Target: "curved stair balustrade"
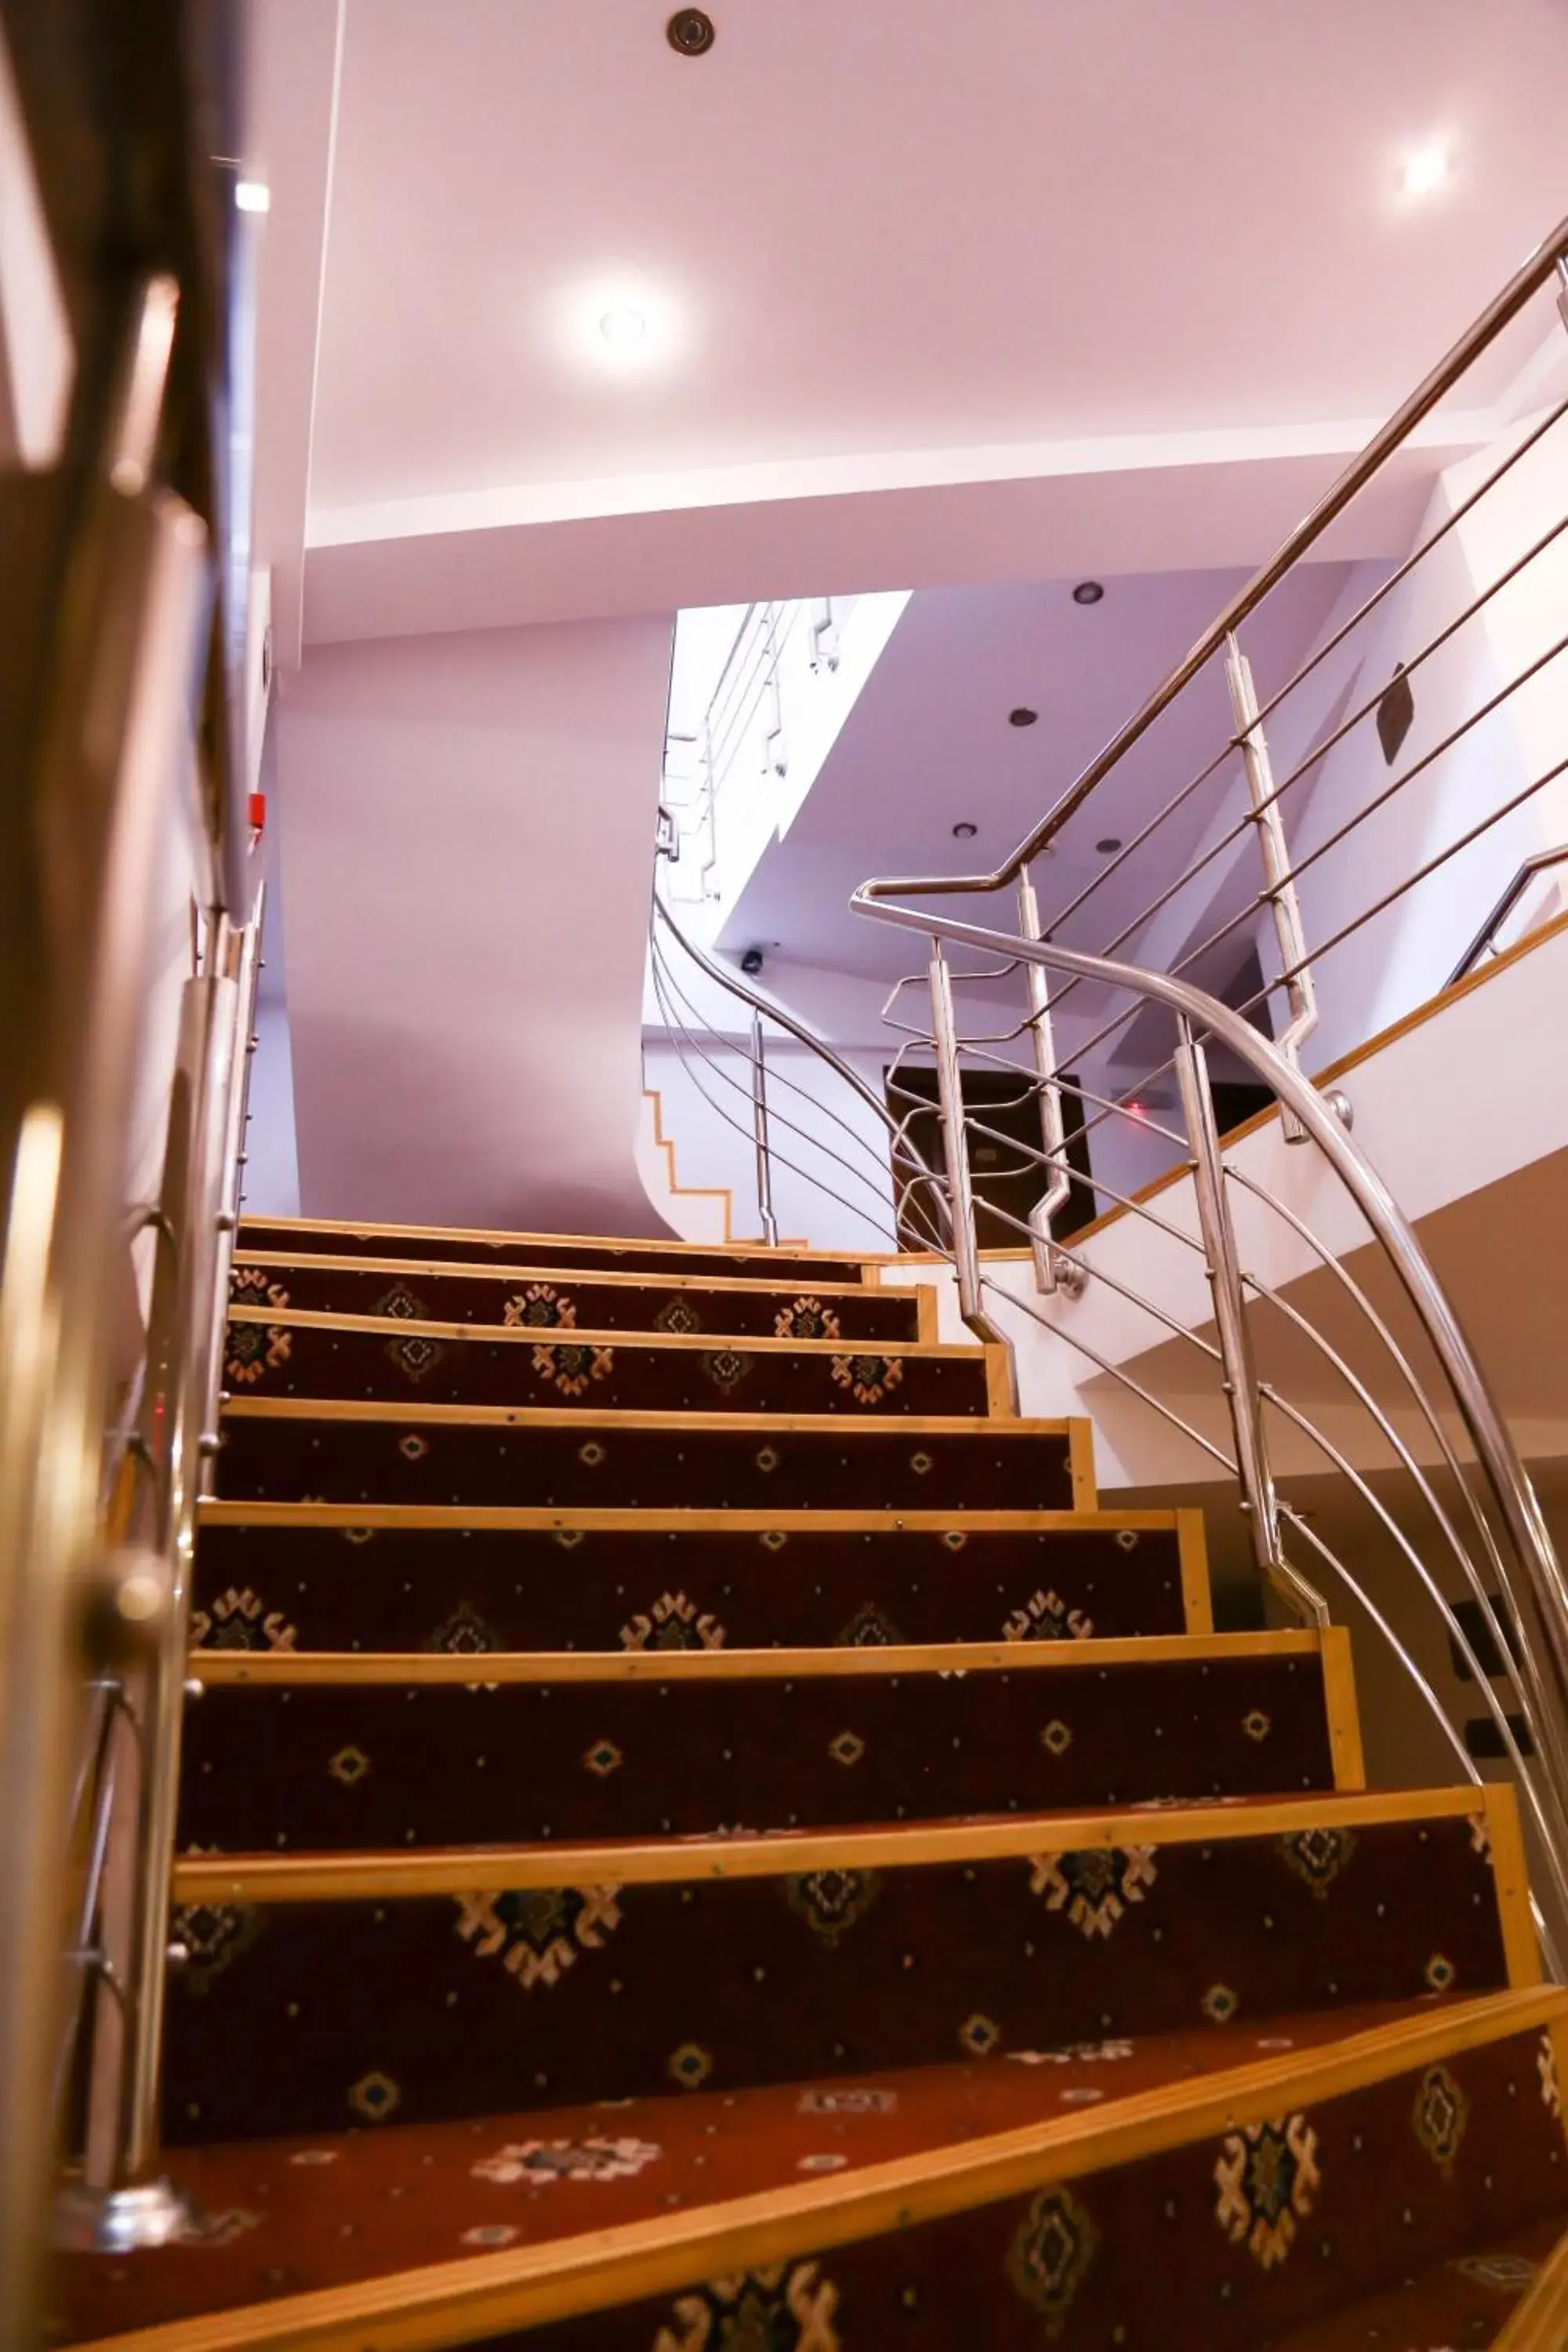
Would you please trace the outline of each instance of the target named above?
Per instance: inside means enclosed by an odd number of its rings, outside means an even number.
[[[864,889],[851,902],[860,914],[929,936],[935,1015],[928,1039],[947,1083],[943,1130],[950,1201],[971,1207],[954,1232],[953,1263],[961,1299],[1009,1307],[1054,1333],[1236,1476],[1257,1567],[1303,1622],[1326,1622],[1327,1601],[1286,1551],[1284,1526],[1371,1615],[1431,1708],[1467,1778],[1481,1780],[1462,1733],[1347,1560],[1277,1495],[1268,1433],[1288,1426],[1355,1493],[1414,1578],[1479,1692],[1540,1836],[1560,1905],[1568,1893],[1568,1589],[1534,1491],[1485,1376],[1412,1226],[1332,1105],[1239,1013],[1181,979],[874,898]],[[1192,1205],[1166,1192],[1158,1209],[1130,1193],[1112,1193],[1117,1207],[1202,1265],[1216,1337],[1110,1271],[1103,1252],[1049,1241],[1051,1255],[1074,1275],[1068,1305],[1049,1313],[989,1270],[977,1245],[967,1165],[972,1137],[1013,1142],[963,1108],[959,1076],[971,1045],[952,1020],[948,947],[981,951],[1010,968],[1025,963],[1163,1010],[1174,1020],[1181,1126],[1157,1129],[1192,1178]],[[1217,1047],[1255,1076],[1343,1188],[1401,1297],[1409,1338],[1344,1265],[1344,1240],[1326,1241],[1285,1196],[1225,1160],[1217,1132],[1206,1053]],[[1198,1363],[1226,1411],[1228,1447],[1087,1339],[1069,1303],[1088,1280],[1108,1284]],[[1330,1368],[1360,1419],[1355,1439],[1338,1443],[1323,1409],[1310,1410],[1258,1367],[1259,1332],[1274,1318]],[[1301,1246],[1300,1265],[1322,1268],[1357,1332],[1348,1342],[1257,1270],[1250,1253],[1268,1246],[1268,1220],[1278,1221]],[[1447,1575],[1440,1578],[1379,1494],[1367,1466],[1367,1433],[1406,1479]],[[1114,1102],[1096,1111],[1146,1129],[1148,1111]],[[1065,1154],[1017,1145],[1047,1173],[1067,1170]],[[1457,1574],[1474,1613],[1468,1629],[1444,1585]],[[1022,1244],[1037,1251],[1036,1223],[1012,1219]]]
[[[898,1217],[889,1196],[889,1179],[898,1191],[905,1220],[931,1248],[943,1250],[951,1223],[941,1181],[909,1139],[909,1117],[896,1118],[868,1080],[834,1046],[774,999],[698,946],[682,929],[658,887],[652,898],[648,973],[666,1034],[694,1091],[726,1126],[747,1138],[753,1149],[759,1226],[767,1244],[777,1244],[776,1171],[786,1170],[874,1230],[895,1251],[901,1245]],[[804,1048],[868,1114],[882,1142],[875,1144],[832,1104],[794,1080],[767,1050],[769,1029],[778,1029]],[[740,1034],[718,1028],[701,1007],[692,976],[697,973],[745,1010],[745,1026]]]

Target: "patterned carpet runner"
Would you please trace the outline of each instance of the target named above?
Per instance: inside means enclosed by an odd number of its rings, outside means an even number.
[[[208,2320],[201,2343],[353,2343],[376,2329],[322,2336],[316,2294],[424,2295],[417,2341],[536,2345],[542,2352],[881,2352],[969,2345],[1080,2352],[1410,2352],[1491,2344],[1568,2214],[1556,1996],[1540,1994],[1509,1792],[1364,1792],[1343,1636],[1215,1633],[1194,1517],[1098,1508],[1083,1430],[1017,1418],[996,1351],[938,1349],[909,1276],[799,1254],[276,1224],[246,1229],[235,1271],[219,1486],[198,1549],[173,1933],[188,1957],[171,1984],[166,2036],[165,2158],[195,2212],[184,2241],[154,2253],[62,2259],[49,2336],[65,2346]],[[528,2269],[591,2238],[596,2259],[548,2305]]]

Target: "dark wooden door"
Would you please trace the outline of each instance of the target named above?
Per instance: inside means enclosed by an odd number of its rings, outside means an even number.
[[[970,1158],[979,1245],[984,1249],[1026,1248],[1026,1223],[1048,1181],[1048,1171],[1011,1145],[1041,1149],[1039,1114],[1026,1071],[965,1070],[962,1077],[965,1113],[991,1133],[970,1135]],[[928,1166],[940,1172],[943,1162],[934,1066],[903,1066],[888,1093],[889,1107],[896,1119],[910,1112],[909,1095],[931,1107],[915,1110],[907,1129],[912,1145]],[[1076,1094],[1063,1093],[1068,1159],[1073,1173],[1072,1192],[1054,1219],[1054,1237],[1064,1241],[1095,1215],[1088,1139],[1083,1133],[1083,1103]],[[900,1247],[923,1251],[932,1246],[929,1217],[919,1214],[921,1189],[916,1188],[912,1215],[906,1181],[895,1184]],[[1077,1082],[1064,1072],[1068,1087]]]

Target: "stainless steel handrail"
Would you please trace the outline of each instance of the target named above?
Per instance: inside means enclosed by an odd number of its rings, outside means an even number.
[[[1293,1575],[1279,1550],[1277,1507],[1260,1437],[1266,1403],[1302,1429],[1384,1520],[1443,1610],[1460,1653],[1470,1656],[1468,1643],[1426,1569],[1342,1449],[1258,1375],[1250,1359],[1241,1296],[1247,1283],[1223,1205],[1227,1172],[1219,1151],[1194,1034],[1218,1042],[1262,1079],[1339,1178],[1395,1276],[1458,1411],[1523,1583],[1517,1593],[1504,1567],[1502,1591],[1524,1647],[1518,1685],[1548,1795],[1542,1799],[1505,1722],[1503,1744],[1535,1807],[1561,1895],[1568,1895],[1568,1590],[1534,1493],[1482,1370],[1408,1221],[1334,1110],[1283,1055],[1227,1005],[1177,978],[1042,941],[1021,940],[921,908],[893,906],[861,890],[851,902],[857,912],[928,936],[935,956],[953,945],[1037,960],[1045,967],[1165,1006],[1178,1020],[1178,1060],[1205,1254],[1214,1286],[1225,1386],[1236,1443],[1235,1464],[1251,1520],[1258,1564],[1267,1576]],[[1407,1451],[1362,1386],[1360,1393],[1401,1456]],[[1075,1334],[1062,1334],[1110,1374],[1124,1375]],[[1026,1299],[1011,1302],[1050,1329],[1061,1329]],[[1447,1514],[1438,1510],[1438,1523],[1468,1566]],[[1530,1622],[1540,1627],[1545,1651],[1538,1657],[1530,1643]],[[1438,1420],[1414,1381],[1415,1397],[1430,1423]],[[1128,1378],[1126,1384],[1162,1412],[1160,1402]],[[1502,1564],[1489,1535],[1485,1543],[1492,1565]],[[1334,1350],[1327,1350],[1347,1378],[1355,1378]],[[965,1255],[961,1236],[954,1236],[961,1274]],[[951,1139],[961,1156],[966,1148],[962,1131]],[[1491,1604],[1480,1587],[1484,1618],[1491,1620]],[[1300,1232],[1300,1223],[1281,1202],[1279,1211]]]
[[[1001,865],[986,874],[874,878],[862,885],[856,899],[863,904],[908,896],[992,893],[1013,882],[1037,858],[1102,781],[1294,566],[1303,559],[1416,426],[1427,417],[1494,339],[1553,278],[1568,250],[1567,216],[1560,222],[1344,470],[1305,518],[1215,619],[1158,688],[1117,732]]]
[[[211,1357],[203,1196],[172,1188],[153,1218],[160,1237],[154,1291],[181,1303],[183,1320],[150,1324],[141,1391],[168,1405],[162,1442],[139,1426],[126,1443],[130,1530],[105,1511],[106,1423],[122,1419],[129,1229],[123,1192],[135,1091],[151,1071],[145,1010],[163,859],[186,854],[208,927],[244,927],[253,889],[239,679],[247,582],[247,310],[233,192],[240,71],[234,5],[170,6],[144,23],[92,0],[51,41],[24,124],[45,185],[48,231],[77,336],[69,422],[58,466],[26,482],[24,531],[10,540],[15,480],[0,481],[13,675],[29,686],[0,712],[4,856],[16,883],[1,951],[9,1046],[0,1106],[0,2260],[6,2344],[31,2341],[63,2075],[61,2017],[72,1991],[82,1995],[89,2176],[126,2224],[120,2243],[165,2236],[184,2208],[155,2181],[156,2032],[167,1943],[169,1880],[150,1832],[156,1818],[173,1833],[171,1742],[177,1748],[183,1685],[171,1671],[177,1562],[207,1429],[201,1391]],[[188,1017],[170,1113],[168,1173],[208,1125],[223,1027],[216,990]],[[126,2194],[163,2209],[144,2231]]]
[[[1491,946],[1497,932],[1537,875],[1568,862],[1568,845],[1541,851],[1523,860],[1515,874],[1500,895],[1450,973],[1447,985],[1454,986],[1476,968],[1484,951]]]

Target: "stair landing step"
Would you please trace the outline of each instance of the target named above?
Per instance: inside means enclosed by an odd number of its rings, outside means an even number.
[[[598,2308],[800,2251],[844,2244],[1194,2143],[1246,2122],[1352,2093],[1434,2060],[1556,2026],[1568,2001],[1555,1990],[1456,2003],[1377,2002],[1261,2021],[1245,2029],[1194,2030],[851,2078],[490,2116],[478,2120],[186,2147],[170,2161],[205,2221],[190,2242],[137,2256],[70,2255],[58,2267],[53,2343],[116,2342],[121,2352],[291,2344],[348,2347],[376,2314],[411,2319],[410,2346],[468,2342],[498,2327]]]

